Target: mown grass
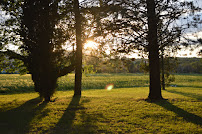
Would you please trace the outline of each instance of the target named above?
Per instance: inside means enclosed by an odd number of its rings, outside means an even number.
[[[148,94],[148,87],[144,87],[116,88],[110,91],[102,89],[83,90],[82,97],[73,97],[73,91],[57,91],[53,98],[54,102],[46,103],[40,102],[40,100],[37,93],[31,93],[12,94],[2,93],[0,96],[0,133],[5,134],[9,133],[13,134],[20,133],[18,134],[27,133],[38,133],[36,134],[45,133],[55,134],[66,133],[70,134],[73,133],[117,133],[163,133],[183,133],[198,134],[202,133],[202,92],[201,75],[177,75],[175,83],[178,87],[169,87],[166,91],[162,91],[163,97],[168,99],[152,103],[144,100]],[[116,77],[109,82],[110,83],[114,83],[119,80],[125,81],[128,77],[133,81],[131,77],[143,79],[143,81],[149,77],[141,74],[137,75],[139,76],[130,74],[117,76],[113,74],[103,74],[99,76],[84,77],[84,80],[90,78],[96,82],[92,84],[101,83],[97,85],[104,85],[108,82],[109,78]],[[10,79],[7,80],[8,84],[4,83],[4,87],[11,87],[10,85],[17,88],[23,87],[23,84],[16,82],[22,78],[28,81],[26,87],[32,87],[29,76],[16,76],[16,78]],[[66,77],[61,78],[59,83],[64,80]],[[9,76],[5,75],[5,77],[15,77],[11,75]],[[66,86],[59,85],[59,88]],[[1,75],[1,82],[1,84],[3,79]],[[121,87],[123,83],[119,85]],[[15,84],[19,84],[16,87]]]

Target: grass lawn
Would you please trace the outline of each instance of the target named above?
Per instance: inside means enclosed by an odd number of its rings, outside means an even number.
[[[149,133],[181,133],[198,134],[202,133],[202,75],[176,75],[176,82],[172,83],[173,85],[177,85],[177,87],[168,87],[166,91],[162,91],[163,96],[166,100],[151,103],[144,100],[148,94],[148,76],[141,74],[136,75],[134,74],[117,74],[100,74],[83,78],[84,85],[84,89],[92,89],[90,90],[83,90],[82,97],[73,98],[73,91],[68,89],[67,85],[71,86],[73,75],[62,77],[59,81],[59,91],[57,91],[53,98],[55,102],[45,103],[39,101],[38,94],[33,92],[33,83],[32,83],[29,75],[22,76],[16,75],[0,75],[0,85],[0,132],[1,134],[44,133],[56,134],[65,133],[71,134],[72,133],[89,133],[87,134],[96,133],[136,133],[140,134]],[[115,88],[110,91],[103,89],[107,83],[115,83]]]

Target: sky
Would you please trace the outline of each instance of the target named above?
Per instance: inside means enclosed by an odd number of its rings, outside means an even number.
[[[185,33],[187,37],[191,38],[189,39],[193,39],[195,40],[199,38],[202,38],[202,11],[201,11],[197,13],[200,17],[200,19],[201,23],[197,25],[199,26],[197,28],[193,28],[187,29],[186,33]],[[178,57],[197,57],[197,53],[202,49],[202,46],[198,47],[200,48],[193,50],[195,51],[189,51],[185,49],[179,52],[177,56]],[[202,0],[193,0],[195,5],[200,7],[201,9],[202,7]],[[187,1],[192,1],[190,0],[185,0]],[[181,19],[181,23],[183,23],[182,21]],[[191,18],[192,17],[188,18],[191,19]],[[184,1],[184,0],[180,0],[183,1]]]

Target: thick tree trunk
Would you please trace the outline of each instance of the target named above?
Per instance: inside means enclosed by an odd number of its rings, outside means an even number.
[[[159,48],[157,38],[157,20],[155,10],[155,1],[153,0],[146,0],[147,6],[148,24],[148,40],[149,58],[149,62],[150,80],[149,94],[148,98],[151,100],[155,100],[162,99],[161,91],[160,76],[160,71],[159,54]]]
[[[76,47],[77,45],[76,52],[76,60],[75,77],[75,81],[74,96],[81,95],[81,86],[82,82],[81,84],[82,76],[82,48],[81,31],[81,16],[79,8],[79,2],[78,0],[74,0],[74,9],[76,24],[75,23],[76,31]]]
[[[38,59],[38,62],[41,63],[40,65],[36,66],[32,66],[38,68],[36,69],[32,69],[31,76],[32,74],[32,79],[34,83],[35,87],[35,91],[39,92],[41,98],[44,99],[45,99],[46,102],[49,102],[51,97],[55,91],[55,90],[57,86],[57,80],[58,76],[56,72],[53,68],[53,65],[49,64],[47,57],[42,54],[41,59]],[[47,59],[45,62],[44,60],[46,59]],[[43,61],[44,63],[43,65],[42,63]],[[46,57],[47,58],[43,58],[45,57]]]
[[[51,37],[53,30],[52,25],[50,22],[50,18],[46,16],[50,16],[50,10],[49,3],[48,1],[44,1],[40,4],[42,4],[44,8],[43,13],[41,13],[41,16],[39,22],[39,26],[41,29],[38,33],[38,47],[39,47],[34,54],[34,61],[38,64],[37,69],[38,67],[39,79],[39,92],[41,97],[45,99],[45,101],[49,102],[51,97],[55,91],[57,84],[57,80],[58,76],[56,72],[57,72],[56,67],[53,61],[52,57],[53,49],[53,45],[50,43]],[[37,52],[38,50],[38,54]]]

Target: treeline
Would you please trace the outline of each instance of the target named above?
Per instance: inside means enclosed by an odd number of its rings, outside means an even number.
[[[137,59],[121,58],[117,58],[101,60],[97,58],[91,57],[93,58],[88,58],[88,61],[85,62],[85,68],[86,72],[107,73],[144,73],[148,72],[149,67],[148,66],[148,60],[146,59]],[[176,66],[174,67],[172,67],[172,73],[196,73],[201,74],[202,72],[202,58],[172,58],[171,61],[172,66]],[[169,66],[167,65],[165,64],[165,66]]]
[[[117,58],[109,59],[100,59],[97,57],[86,57],[84,61],[83,69],[84,73],[88,74],[93,73],[146,73],[149,68],[148,67],[148,60],[146,59],[137,59],[121,58],[115,57]],[[202,58],[174,58],[176,59],[172,61],[172,66],[176,66],[173,68],[175,69],[171,71],[174,73],[194,73],[201,74],[202,72]],[[22,65],[21,67],[17,66],[19,67],[19,71],[15,69],[7,68],[7,70],[2,70],[1,73],[4,74],[10,74],[22,72]],[[14,64],[12,66],[14,67],[15,62],[11,62]],[[12,65],[8,66],[11,67],[11,66]],[[23,73],[25,72],[24,70]]]
[[[176,71],[178,73],[197,73],[201,74],[202,72],[202,58],[178,58],[178,65]]]
[[[174,61],[176,62],[175,65],[175,70],[173,70],[173,72],[178,73],[196,73],[201,74],[202,72],[202,58],[178,58]],[[146,62],[147,64],[147,60],[138,59],[133,62],[131,62],[130,66],[128,71],[131,73],[140,73],[144,72],[144,71],[143,67],[144,69]]]

